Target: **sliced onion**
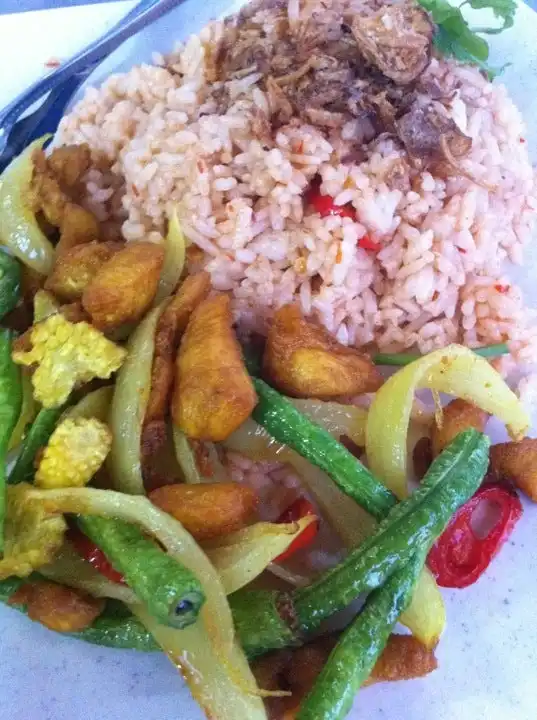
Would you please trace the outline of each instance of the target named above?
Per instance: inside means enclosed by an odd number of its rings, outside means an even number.
[[[94,418],[106,423],[108,419],[110,406],[113,395],[113,386],[106,386],[89,393],[85,396],[74,406],[66,410],[62,419],[69,418],[73,419],[80,418]]]
[[[370,534],[373,524],[371,517],[360,507],[339,490],[330,478],[321,470],[310,463],[295,452],[274,440],[266,431],[250,418],[224,442],[224,446],[255,461],[269,460],[275,462],[289,463],[296,471],[318,505],[322,513],[347,547],[353,547]]]
[[[124,493],[141,495],[145,493],[141,463],[141,432],[150,392],[155,333],[162,306],[159,306],[150,312],[132,334],[127,345],[128,355],[118,374],[110,410],[109,422],[113,436],[112,448],[107,460],[107,465],[114,488]]]
[[[289,546],[307,526],[316,521],[315,516],[307,516],[294,523],[275,523],[261,522],[218,539],[218,544],[212,543],[210,547],[204,547],[207,555],[219,573],[227,593],[230,594],[250,583],[264,571],[270,563],[289,547]]]
[[[367,410],[361,407],[329,401],[313,400],[301,400],[295,399],[291,401],[298,410],[335,437],[347,436],[359,447],[365,447],[365,435],[367,420]]]
[[[235,670],[233,677],[229,674],[214,651],[210,633],[205,623],[205,610],[202,611],[203,620],[182,630],[178,630],[160,625],[150,616],[145,608],[139,605],[131,605],[130,609],[144,624],[186,681],[194,698],[205,712],[206,717],[221,720],[266,720],[267,715],[261,698],[248,689],[256,687],[256,683],[242,649],[234,642],[229,653],[229,660]]]
[[[29,144],[23,152],[10,163],[0,176],[0,243],[5,246],[23,263],[42,275],[48,275],[53,268],[55,256],[53,246],[40,228],[31,204],[31,191],[30,186],[34,170],[33,152],[42,148],[51,135],[46,135]]]
[[[426,388],[465,399],[504,422],[512,439],[522,439],[529,426],[529,418],[520,401],[490,364],[467,348],[457,345],[452,346],[430,353],[400,370],[387,380],[377,393],[368,413],[366,447],[368,462],[373,473],[381,480],[400,498],[408,495],[407,478],[407,435],[415,390]]]
[[[174,425],[172,427],[174,448],[177,461],[182,472],[186,483],[193,484],[198,484],[204,482],[197,465],[195,454],[185,434]]]

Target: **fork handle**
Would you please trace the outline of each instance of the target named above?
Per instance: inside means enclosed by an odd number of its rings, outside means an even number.
[[[126,40],[151,23],[163,16],[176,6],[180,4],[185,0],[142,0],[124,17],[101,37],[82,50],[52,73],[37,81],[16,98],[0,112],[0,135],[2,126],[12,125],[30,106],[63,81],[93,65],[108,55]]]

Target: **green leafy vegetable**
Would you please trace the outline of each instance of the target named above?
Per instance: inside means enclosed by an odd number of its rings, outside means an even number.
[[[421,6],[430,13],[437,27],[434,39],[434,43],[438,51],[443,55],[451,56],[462,62],[474,64],[481,68],[492,78],[504,69],[491,68],[487,63],[489,52],[488,43],[477,33],[490,34],[497,34],[513,25],[516,8],[515,0],[468,0],[459,7],[452,5],[446,0],[418,0]],[[460,10],[466,3],[475,10],[484,9],[490,10],[504,22],[500,27],[487,27],[471,28]]]

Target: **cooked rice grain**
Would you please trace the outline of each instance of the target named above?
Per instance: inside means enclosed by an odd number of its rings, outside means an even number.
[[[206,264],[215,288],[234,293],[234,313],[245,329],[264,330],[274,308],[297,299],[306,313],[316,316],[341,342],[359,345],[374,342],[383,350],[400,350],[416,346],[423,353],[457,340],[474,346],[508,340],[521,360],[534,354],[535,338],[519,290],[502,276],[504,261],[521,262],[523,245],[531,238],[537,205],[535,176],[527,155],[522,118],[502,85],[490,84],[476,69],[434,58],[426,74],[452,98],[449,111],[456,124],[473,139],[472,153],[463,161],[464,175],[437,177],[411,168],[405,152],[388,137],[376,142],[367,159],[356,165],[342,164],[354,129],[349,126],[328,135],[297,120],[279,129],[273,137],[261,136],[255,127],[256,112],[266,112],[269,102],[255,72],[225,83],[234,103],[224,114],[219,114],[215,98],[222,85],[209,83],[210,62],[224,25],[217,21],[167,57],[157,56],[157,66],[141,65],[122,75],[111,76],[101,89],[91,89],[60,126],[60,143],[88,142],[97,155],[105,155],[111,166],[110,172],[92,170],[88,176],[89,205],[102,220],[109,216],[122,219],[125,239],[161,238],[170,208],[176,205],[187,237],[206,253]],[[322,191],[356,207],[359,223],[337,217],[322,218],[304,209],[303,192],[316,174],[322,177]],[[289,2],[291,26],[298,22],[297,12],[312,13],[316,3]],[[378,255],[359,248],[357,241],[367,233],[383,245]],[[345,6],[364,4],[363,0],[342,0]]]

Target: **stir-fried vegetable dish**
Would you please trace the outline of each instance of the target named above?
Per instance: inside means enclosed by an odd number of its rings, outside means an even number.
[[[87,144],[45,149],[46,137],[32,145],[4,171],[0,184],[0,599],[53,631],[109,647],[164,652],[179,669],[208,718],[223,720],[336,720],[346,716],[358,691],[373,683],[419,678],[437,669],[435,651],[447,622],[440,587],[462,589],[481,581],[524,512],[519,493],[537,502],[537,440],[527,437],[530,421],[522,403],[491,362],[509,351],[505,343],[473,348],[453,343],[429,353],[380,353],[373,343],[345,344],[292,301],[275,308],[264,335],[252,334],[235,321],[230,293],[216,287],[209,272],[195,266],[175,207],[170,206],[164,242],[122,238],[119,226],[101,219],[85,203],[81,179],[95,161]],[[352,29],[365,58],[392,82],[407,84],[424,71],[432,41],[458,57],[486,63],[482,42],[445,3],[421,1],[413,10],[413,53],[403,68],[383,41],[385,30],[362,23]],[[321,217],[357,220],[353,206],[322,194],[314,178],[304,200]],[[490,417],[504,424],[510,440],[491,447],[486,428]],[[492,504],[498,511],[484,535],[476,530],[475,516]],[[506,26],[512,23],[511,7],[472,2],[472,8],[490,6]],[[376,238],[363,234],[357,246],[369,254],[381,251]],[[243,472],[242,467],[261,469],[257,484]],[[263,470],[283,479],[268,487]],[[397,121],[398,133],[410,144],[403,121]]]

